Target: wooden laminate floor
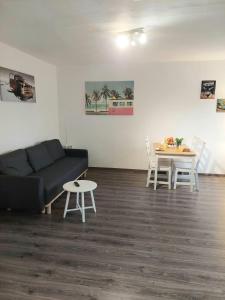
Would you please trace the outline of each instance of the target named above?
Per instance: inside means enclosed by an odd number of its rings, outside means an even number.
[[[15,213],[0,212],[0,300],[117,300],[188,299],[225,299],[225,178],[213,176],[200,178],[200,192],[191,193],[188,187],[180,187],[175,191],[162,187],[156,191],[151,188],[145,188],[146,173],[137,171],[96,169],[90,169],[88,178],[96,181],[99,185],[95,194],[97,209],[96,216],[91,210],[87,214],[87,224],[82,224],[79,212],[72,213],[63,221],[62,216],[65,198],[61,197],[53,207],[52,216],[42,215],[34,216]]]

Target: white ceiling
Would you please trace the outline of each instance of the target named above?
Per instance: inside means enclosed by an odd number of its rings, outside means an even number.
[[[0,41],[1,41],[54,64],[91,64],[123,62],[138,62],[176,60],[214,60],[225,59],[225,0],[0,0]],[[132,29],[138,27],[145,27],[148,35],[148,46],[133,48],[123,50],[117,49],[114,42],[116,33]]]

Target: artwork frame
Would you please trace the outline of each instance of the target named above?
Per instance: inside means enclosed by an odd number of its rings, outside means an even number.
[[[225,112],[225,99],[223,98],[218,98],[217,101],[216,112]]]
[[[201,88],[200,99],[215,99],[216,85],[216,80],[203,80],[201,83]]]
[[[15,102],[22,103],[20,102],[29,103],[36,103],[36,98],[35,79],[33,75],[31,75],[14,70],[0,66],[0,102]]]
[[[128,81],[85,81],[85,113],[88,115],[133,115],[134,101],[134,81],[130,80]]]

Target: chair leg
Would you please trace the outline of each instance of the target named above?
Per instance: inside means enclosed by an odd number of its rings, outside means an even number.
[[[157,188],[158,173],[158,167],[154,169],[154,190],[158,189]]]
[[[146,187],[149,187],[151,176],[151,169],[148,169],[147,178]]]
[[[172,188],[174,186],[175,178],[174,179],[175,175],[175,172],[173,168],[172,167],[171,176],[171,182]]]
[[[194,174],[195,178],[195,187],[198,192],[199,190],[199,184],[198,173],[197,172]]]
[[[176,189],[177,184],[177,180],[178,174],[177,170],[175,170],[174,183],[174,189]]]
[[[149,175],[150,171],[149,168],[147,174],[146,187],[150,186],[149,185]]]
[[[171,169],[169,169],[168,172],[168,189],[171,189]]]

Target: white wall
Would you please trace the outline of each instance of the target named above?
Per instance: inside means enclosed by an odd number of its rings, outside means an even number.
[[[203,172],[218,173],[225,173],[225,113],[216,113],[216,100],[200,100],[200,88],[201,80],[217,80],[216,97],[225,97],[225,60],[216,62],[175,62],[132,65],[103,65],[83,67],[62,67],[58,69],[60,122],[62,140],[79,148],[85,148],[89,150],[91,166],[105,167],[126,168],[146,169],[146,160],[144,140],[147,134],[154,141],[162,141],[165,136],[173,136],[184,137],[186,144],[190,144],[192,138],[195,134],[205,140],[207,144]],[[85,115],[84,106],[84,84],[85,80],[135,80],[135,107],[133,116],[95,116]]]
[[[28,146],[43,140],[53,138],[59,136],[58,111],[57,78],[56,67],[33,57],[7,45],[0,43],[0,66],[26,73],[35,76],[36,95],[37,103],[10,103],[0,101],[0,153],[23,147]]]

